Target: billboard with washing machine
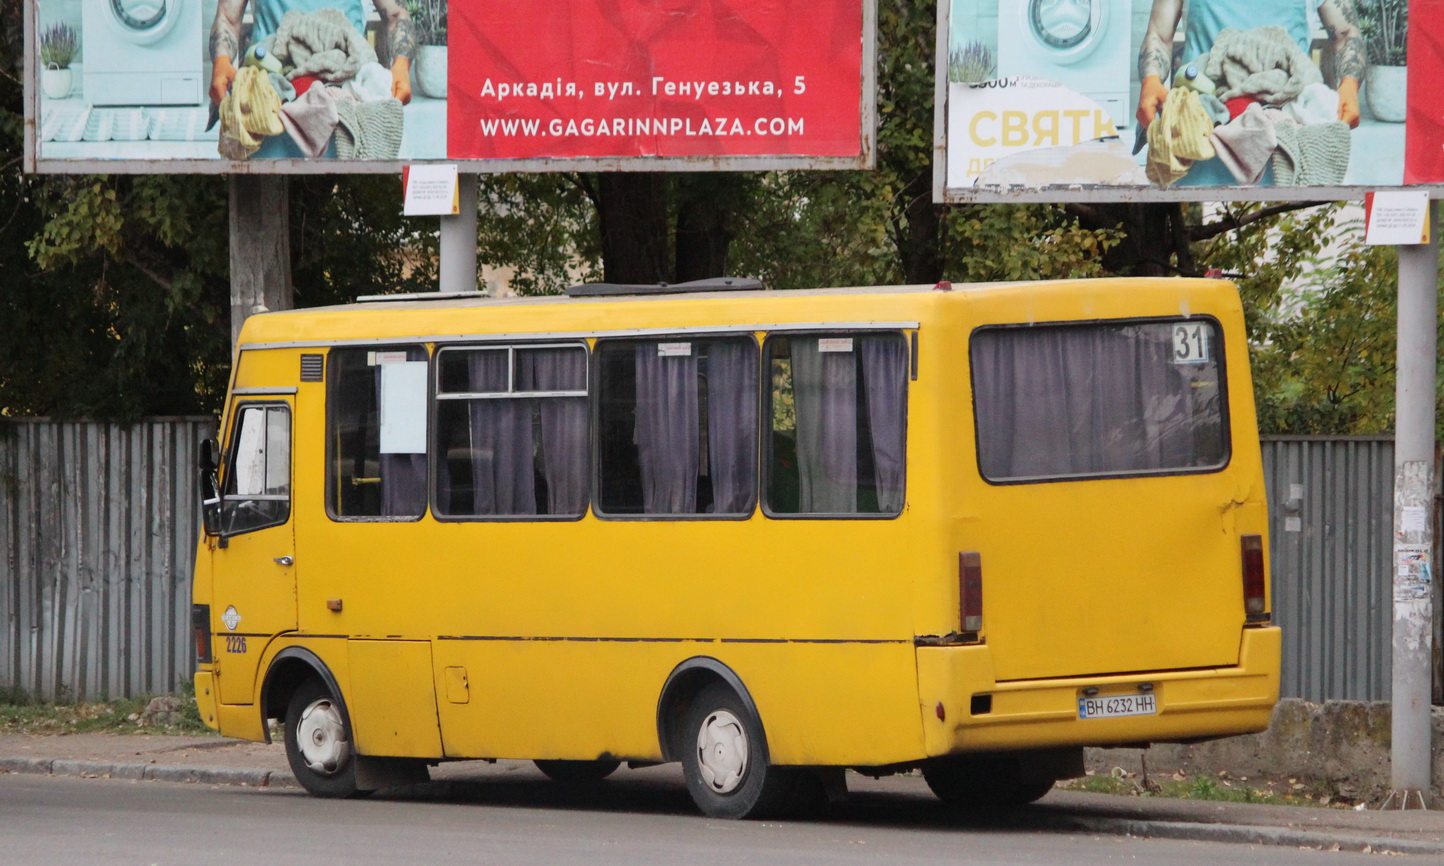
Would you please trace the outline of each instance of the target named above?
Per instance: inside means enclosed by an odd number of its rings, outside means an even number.
[[[1358,189],[1444,183],[1444,87],[1444,0],[1052,0],[940,0],[937,139],[944,156],[935,167],[935,198],[941,201],[1130,199],[1171,200],[1356,198]]]
[[[874,116],[874,0],[400,0],[35,0],[27,5],[27,167],[32,170],[82,172],[394,172],[402,162],[459,162],[467,170],[865,168],[873,162]]]

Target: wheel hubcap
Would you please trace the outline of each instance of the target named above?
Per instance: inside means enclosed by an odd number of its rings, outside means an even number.
[[[702,725],[697,737],[698,762],[700,774],[707,785],[714,792],[720,794],[730,793],[740,785],[747,769],[749,758],[749,745],[745,730],[740,720],[729,711],[719,710],[710,714]]]
[[[297,726],[296,741],[304,762],[312,771],[325,775],[332,775],[343,767],[350,754],[349,743],[345,736],[343,723],[338,709],[329,698],[322,698],[313,702],[303,711]]]

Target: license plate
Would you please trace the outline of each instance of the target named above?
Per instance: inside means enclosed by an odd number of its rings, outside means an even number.
[[[1156,696],[1152,694],[1103,696],[1093,697],[1082,697],[1078,698],[1079,718],[1084,719],[1121,717],[1156,714],[1157,710]]]

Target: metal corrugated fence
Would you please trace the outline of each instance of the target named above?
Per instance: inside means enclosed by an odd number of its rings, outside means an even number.
[[[1391,577],[1394,468],[1394,449],[1391,437],[1264,437],[1262,444],[1269,506],[1274,619],[1284,630],[1281,695],[1308,699],[1389,700],[1391,688]]]
[[[198,441],[214,434],[215,422],[207,418],[161,418],[125,427],[108,423],[10,419],[0,423],[0,686],[16,686],[41,697],[85,699],[171,692],[194,671],[189,628],[190,582],[199,525],[195,470]]]
[[[120,697],[170,691],[193,672],[189,628],[190,580],[199,522],[194,470],[198,441],[215,433],[211,418],[154,419],[128,427],[101,423],[8,420],[0,431],[0,684],[19,687],[46,698]],[[1262,442],[1271,525],[1275,620],[1284,627],[1283,695],[1319,701],[1327,699],[1387,700],[1389,694],[1391,608],[1389,602],[1394,444],[1387,438],[1268,437]]]

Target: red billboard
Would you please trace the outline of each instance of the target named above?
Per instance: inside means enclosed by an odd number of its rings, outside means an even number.
[[[391,172],[412,163],[455,162],[465,171],[858,169],[872,166],[875,134],[875,0],[242,0],[158,3],[144,0],[40,0],[25,4],[27,23],[26,167],[31,170],[73,172]]]
[[[792,155],[841,157],[858,156],[862,139],[860,113],[863,18],[860,0],[737,0],[699,4],[690,0],[554,0],[543,5],[524,0],[491,0],[454,6],[451,15],[451,101],[448,122],[449,156],[464,159],[515,159],[561,157],[666,157]]]
[[[1409,5],[1408,56],[1408,109],[1404,175],[1404,184],[1444,183],[1444,86],[1440,86],[1444,79],[1444,0],[1412,0]]]

